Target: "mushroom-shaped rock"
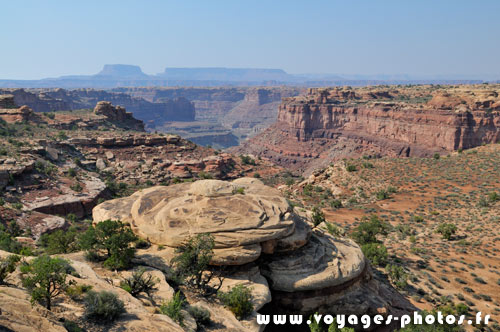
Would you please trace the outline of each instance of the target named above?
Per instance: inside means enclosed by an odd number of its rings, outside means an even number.
[[[296,229],[301,232],[294,235],[297,216],[290,212],[289,204],[279,191],[265,185],[257,179],[243,178],[231,182],[216,180],[201,180],[196,182],[154,187],[139,191],[128,197],[105,202],[95,207],[93,211],[94,223],[110,219],[117,219],[130,223],[133,231],[141,237],[146,238],[154,244],[178,247],[190,237],[203,233],[211,233],[215,241],[215,254],[212,264],[223,265],[240,265],[256,260],[262,252],[272,253],[275,248],[286,250],[288,247],[294,249],[306,244],[309,230],[302,224]]]

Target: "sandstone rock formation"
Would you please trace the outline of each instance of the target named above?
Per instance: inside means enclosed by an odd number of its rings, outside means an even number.
[[[9,123],[16,123],[25,122],[31,120],[35,120],[36,116],[35,118],[33,111],[30,107],[26,106],[16,107],[14,100],[14,95],[0,95],[0,119],[1,119]]]
[[[109,219],[118,219],[129,223],[135,233],[155,244],[171,247],[156,253],[168,261],[172,257],[174,249],[196,234],[209,233],[215,238],[213,265],[238,265],[242,271],[247,271],[250,262],[257,265],[261,274],[267,278],[273,301],[283,311],[310,313],[320,309],[347,307],[355,313],[365,313],[390,312],[393,298],[387,295],[373,278],[368,264],[359,247],[351,240],[334,237],[318,229],[311,234],[311,223],[291,210],[285,198],[275,189],[265,186],[259,179],[241,178],[230,182],[215,180],[205,180],[162,187],[154,187],[139,191],[128,197],[107,201],[95,207],[93,211],[94,223]],[[265,284],[260,282],[261,299]],[[269,300],[262,300],[259,308]]]
[[[327,89],[311,88],[304,96],[284,98],[280,107],[276,124],[245,144],[238,151],[262,155],[284,165],[290,165],[303,170],[312,166],[324,166],[333,160],[365,154],[376,154],[394,156],[421,156],[474,147],[486,143],[496,142],[500,140],[500,100],[498,96],[500,89],[499,85],[444,87],[425,86],[417,88],[407,87],[339,88]]]
[[[138,120],[133,117],[132,113],[126,111],[124,107],[118,106],[114,106],[109,102],[105,101],[101,101],[97,103],[94,109],[94,114],[105,116],[107,120],[127,129],[139,131],[144,131],[144,124],[142,121]]]

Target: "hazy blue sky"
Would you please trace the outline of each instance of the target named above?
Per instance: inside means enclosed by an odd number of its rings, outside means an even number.
[[[92,74],[98,72],[104,64],[138,64],[147,74],[155,74],[167,67],[205,67],[209,66],[281,68],[291,73],[408,74],[500,74],[500,0],[494,0],[407,0],[380,1],[288,0],[245,1],[233,0],[168,1],[162,0],[128,1],[124,0],[76,1],[59,0],[33,1],[16,0],[2,2],[0,25],[0,79],[31,79],[72,74]]]

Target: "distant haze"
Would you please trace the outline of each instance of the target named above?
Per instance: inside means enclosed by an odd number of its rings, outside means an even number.
[[[308,79],[329,80],[340,78],[355,80],[392,80],[435,79],[500,80],[500,19],[500,0],[467,1],[463,0],[377,1],[370,0],[348,1],[317,0],[305,1],[286,0],[266,1],[195,0],[191,1],[163,0],[138,1],[126,0],[48,1],[26,0],[2,3],[0,68],[0,80],[29,80],[72,75],[94,75],[106,64],[128,64],[140,66],[147,76],[184,77],[190,76],[194,79],[226,80],[230,79],[259,80],[266,76],[271,80],[281,81],[287,75],[306,75]],[[216,68],[233,68],[238,70],[257,69],[261,73],[249,72],[217,74]],[[130,79],[148,78],[134,69],[128,73]],[[103,69],[100,76],[113,76],[108,67]]]

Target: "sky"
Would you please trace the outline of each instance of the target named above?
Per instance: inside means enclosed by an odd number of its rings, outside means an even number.
[[[496,76],[500,79],[500,1],[496,0],[350,0],[306,0],[301,1],[289,0],[198,0],[99,0],[72,1],[62,0],[18,0],[2,2],[0,24],[0,79],[36,79],[76,74],[87,75],[97,73],[104,64],[138,64],[146,74],[155,74],[163,71],[165,67],[225,67],[280,68],[290,73],[377,74]]]

